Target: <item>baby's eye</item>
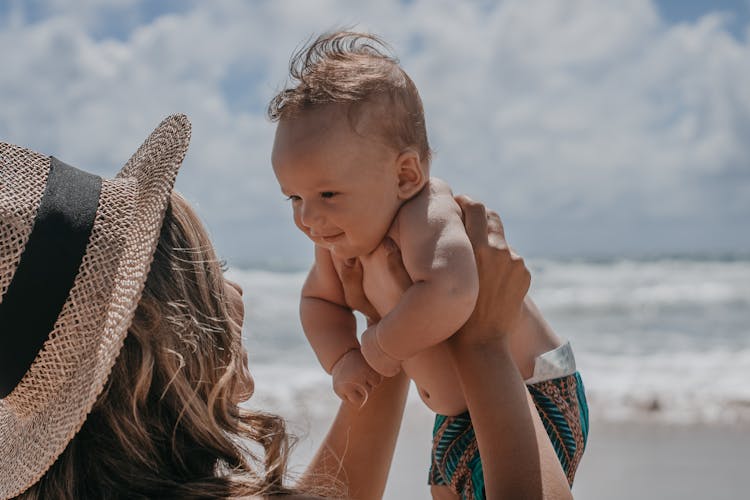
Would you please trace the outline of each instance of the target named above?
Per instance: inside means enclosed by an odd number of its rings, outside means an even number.
[[[301,198],[299,196],[295,195],[291,195],[286,197],[286,200],[294,202],[299,201]]]
[[[334,197],[337,193],[328,191],[324,192],[321,192],[321,197],[327,199]]]
[[[229,269],[229,267],[227,262],[225,259],[221,259],[218,263],[219,263],[219,266],[222,273],[226,273]]]

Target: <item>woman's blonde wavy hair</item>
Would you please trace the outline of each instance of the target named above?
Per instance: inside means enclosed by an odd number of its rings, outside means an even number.
[[[231,318],[222,270],[207,234],[195,213],[181,196],[173,192],[146,285],[121,352],[104,389],[83,427],[43,478],[18,498],[28,499],[149,498],[216,498],[291,493],[283,484],[290,442],[281,417],[240,408],[237,403],[252,391],[252,381],[244,375],[245,356],[241,346],[240,329]],[[252,452],[262,446],[263,458]]]

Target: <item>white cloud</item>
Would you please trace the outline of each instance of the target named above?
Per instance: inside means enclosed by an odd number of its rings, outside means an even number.
[[[438,152],[433,170],[457,188],[485,200],[504,214],[521,247],[535,253],[729,249],[750,249],[750,237],[738,235],[750,210],[750,46],[730,36],[723,16],[707,15],[694,24],[666,25],[650,2],[508,0],[499,4],[476,2],[393,1],[357,5],[341,0],[314,2],[202,2],[151,19],[143,13],[148,4],[132,0],[114,6],[92,1],[73,13],[61,1],[41,5],[32,23],[17,3],[0,22],[0,105],[0,137],[47,152],[102,173],[112,173],[164,115],[177,111],[188,112],[194,124],[193,144],[178,186],[198,205],[221,249],[234,260],[308,259],[310,247],[295,233],[268,164],[273,128],[264,118],[265,104],[284,81],[290,54],[310,35],[332,27],[352,25],[375,31],[389,40],[423,94],[432,144]],[[711,222],[711,241],[691,242],[689,229]],[[105,22],[121,35],[112,39],[103,32]],[[642,241],[632,242],[635,230]]]

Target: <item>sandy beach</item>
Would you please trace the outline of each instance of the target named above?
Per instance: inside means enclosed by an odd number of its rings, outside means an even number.
[[[747,498],[747,476],[750,463],[750,426],[671,425],[656,423],[615,423],[594,421],[591,425],[588,447],[578,471],[573,491],[577,500],[673,499],[694,500],[711,498],[716,500]],[[426,500],[430,498],[426,479],[429,457],[431,414],[419,404],[408,404],[408,415],[403,424],[384,498],[390,500]],[[292,426],[300,438],[292,461],[298,465],[306,462],[321,439],[326,423],[318,418],[300,420]]]
[[[663,424],[628,423],[618,424],[593,422],[588,449],[581,463],[574,488],[575,498],[581,500],[610,499],[649,499],[662,500],[673,499],[694,500],[711,498],[715,500],[748,498],[748,466],[750,462],[750,426],[667,425]]]
[[[725,427],[696,425],[680,426],[660,424],[613,423],[593,422],[587,451],[579,468],[573,490],[576,500],[625,500],[642,499],[665,500],[672,499],[691,500],[748,498],[748,467],[750,463],[750,427]],[[403,427],[385,497],[393,500],[430,498],[428,488],[423,484],[428,463],[424,432],[420,429]]]

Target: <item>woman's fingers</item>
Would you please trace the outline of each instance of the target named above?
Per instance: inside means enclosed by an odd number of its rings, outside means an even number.
[[[478,246],[488,243],[488,224],[487,215],[485,207],[482,203],[475,201],[465,195],[460,195],[455,198],[462,211],[466,232],[476,252]]]
[[[474,245],[479,242],[484,240],[485,234],[489,246],[499,249],[504,250],[508,249],[513,260],[521,258],[513,249],[509,247],[505,237],[503,224],[497,212],[487,209],[481,202],[477,202],[464,195],[460,195],[455,198],[462,209],[467,233]],[[484,217],[484,223],[481,221]]]
[[[351,285],[361,285],[362,278],[363,272],[361,264],[357,258],[351,258],[344,261],[344,265],[342,271],[342,280]]]
[[[405,267],[404,266],[400,250],[393,240],[389,237],[387,237],[383,240],[382,244],[387,256],[387,264],[388,270],[392,278],[400,288],[402,292],[406,291],[413,283]]]
[[[373,370],[372,369],[370,374],[369,372],[367,379],[367,383],[370,389],[377,387],[382,381],[382,375],[381,375]]]
[[[348,304],[357,304],[361,303],[364,296],[364,292],[362,287],[363,271],[362,266],[358,259],[354,258],[344,262],[341,273],[341,278],[344,289],[345,297]]]
[[[367,376],[367,380],[374,385],[376,385],[382,380],[382,376],[373,370],[369,370]]]
[[[489,210],[487,213],[487,227],[489,244],[494,247],[499,248],[505,248],[507,245],[507,241],[505,240],[504,227],[500,218],[496,212]]]
[[[462,211],[466,232],[473,246],[479,275],[479,295],[473,314],[458,333],[452,337],[456,343],[469,342],[481,343],[487,340],[501,338],[511,332],[518,317],[525,296],[530,286],[530,274],[523,259],[510,248],[505,238],[503,223],[497,213],[488,209],[481,203],[461,194],[455,198]]]
[[[363,269],[360,260],[356,258],[352,258],[343,262],[341,269],[341,277],[346,303],[352,308],[364,314],[370,323],[376,322],[381,318],[366,296],[362,285],[363,275]],[[403,293],[412,285],[412,280],[404,266],[399,248],[391,238],[386,237],[381,244],[383,250],[386,254],[386,259],[388,271],[391,277]]]
[[[366,296],[362,285],[363,273],[362,265],[359,259],[354,258],[345,261],[343,266],[341,266],[341,279],[346,303],[355,310],[359,311],[368,318],[369,321],[375,321],[379,320],[379,315]]]

